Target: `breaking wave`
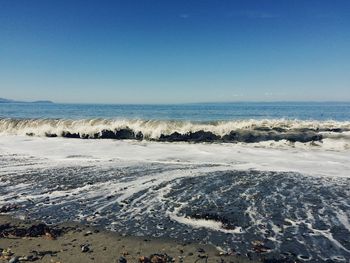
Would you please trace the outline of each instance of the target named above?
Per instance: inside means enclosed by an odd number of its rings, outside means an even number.
[[[165,141],[172,142],[177,141],[200,142],[241,142],[250,143],[266,141],[275,141],[286,140],[292,142],[310,142],[321,141],[326,138],[348,140],[350,140],[350,122],[324,121],[309,121],[280,119],[274,120],[246,120],[203,122],[177,121],[149,120],[135,120],[121,119],[117,120],[107,119],[83,119],[79,120],[61,119],[12,119],[6,118],[0,120],[0,135],[20,135],[54,137],[61,137],[91,139],[129,139],[144,140]]]

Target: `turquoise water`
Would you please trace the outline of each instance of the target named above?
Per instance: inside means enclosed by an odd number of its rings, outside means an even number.
[[[163,120],[179,120],[202,121],[231,120],[254,119],[279,119],[283,118],[288,119],[313,120],[329,120],[346,121],[350,120],[350,102],[335,103],[325,102],[321,103],[299,102],[277,102],[265,103],[242,102],[238,103],[214,103],[192,104],[162,105],[114,105],[92,104],[46,104],[24,103],[6,103],[0,104],[0,118],[47,118],[78,119],[99,118],[116,119],[123,118],[130,119]]]

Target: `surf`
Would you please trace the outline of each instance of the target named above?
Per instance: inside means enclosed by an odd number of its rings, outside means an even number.
[[[130,119],[81,119],[77,120],[69,119],[26,119],[4,118],[0,120],[0,135],[21,135],[45,137],[59,137],[89,139],[116,139],[121,140],[126,139],[171,142],[214,142],[235,143],[239,142],[248,143],[257,143],[267,141],[281,141],[283,140],[291,142],[319,142],[327,138],[349,140],[350,122],[332,121],[313,121],[281,119],[269,120],[271,119],[257,120],[253,119],[245,120],[221,121],[202,122],[188,121],[154,120]]]

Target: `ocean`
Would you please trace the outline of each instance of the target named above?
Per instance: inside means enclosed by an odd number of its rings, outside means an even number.
[[[87,104],[67,104],[7,103],[0,103],[0,118],[32,118],[77,119],[93,119],[98,118],[119,119],[165,120],[200,121],[226,121],[250,119],[281,119],[316,120],[323,121],[327,120],[346,121],[350,120],[350,102],[267,102],[263,103],[259,102],[238,102],[236,103],[208,103],[186,104],[160,105],[131,105]]]
[[[19,218],[39,219],[51,224],[68,221],[75,221],[104,227],[112,231],[130,235],[170,238],[187,242],[199,242],[212,244],[224,251],[257,259],[269,260],[312,262],[349,262],[350,251],[350,103],[312,103],[302,102],[247,103],[243,102],[169,105],[117,105],[0,103],[0,206],[9,205],[14,208],[10,213]]]

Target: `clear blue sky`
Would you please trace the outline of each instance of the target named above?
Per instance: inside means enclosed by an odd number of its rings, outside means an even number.
[[[0,97],[25,100],[49,99],[58,102],[137,103],[173,103],[215,101],[333,100],[350,101],[350,0],[313,1],[309,0],[244,1],[166,0],[121,1],[35,0],[30,1],[0,0]]]

